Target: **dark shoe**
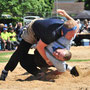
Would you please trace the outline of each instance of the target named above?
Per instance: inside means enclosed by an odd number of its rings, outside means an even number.
[[[70,72],[70,74],[72,74],[74,76],[80,76],[81,72],[80,68],[78,66],[74,66]]]
[[[1,80],[5,81],[6,78],[8,74],[8,72],[6,72],[3,70],[1,74],[0,79]]]

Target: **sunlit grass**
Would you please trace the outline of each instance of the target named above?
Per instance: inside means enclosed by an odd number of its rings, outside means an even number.
[[[12,50],[11,52],[4,52],[0,53],[0,62],[7,62],[12,54],[13,54]]]
[[[12,54],[13,54],[14,51],[10,51],[12,52],[4,52],[0,53],[0,63],[5,62],[7,62]],[[79,59],[72,59],[67,62],[80,62],[84,61],[82,62],[90,61],[90,59],[85,59],[87,60],[83,59],[81,60]]]
[[[78,59],[73,59],[75,60],[72,59],[68,62],[79,62],[86,61],[84,62],[89,61],[90,61],[90,59],[85,59],[87,60],[83,59],[82,60]]]

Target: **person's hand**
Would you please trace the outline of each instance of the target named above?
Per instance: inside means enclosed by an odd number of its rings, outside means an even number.
[[[3,39],[2,41],[5,43],[7,42]]]
[[[70,17],[68,13],[66,13],[66,11],[61,9],[57,9],[57,13],[58,13],[62,16],[67,18],[69,20],[74,20],[75,21],[71,16]]]
[[[67,17],[68,15],[65,10],[59,9],[57,9],[57,13],[58,13],[62,16]]]

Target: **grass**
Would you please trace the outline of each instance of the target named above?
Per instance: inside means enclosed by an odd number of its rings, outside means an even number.
[[[14,53],[12,52],[4,52],[0,53],[0,63],[5,62],[7,62],[12,54]]]
[[[71,59],[71,60],[67,62],[79,62],[86,61],[90,61],[90,59],[81,59],[83,60],[77,59],[73,59],[75,60]]]
[[[13,54],[14,51],[10,51],[12,52],[4,52],[0,53],[0,63],[7,62],[12,54]],[[86,61],[90,61],[90,59],[83,60],[82,58],[82,60],[76,59],[72,59],[69,61],[67,62],[79,62],[84,61],[82,62]]]

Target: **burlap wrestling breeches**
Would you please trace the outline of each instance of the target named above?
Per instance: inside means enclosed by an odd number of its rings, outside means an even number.
[[[35,34],[32,27],[33,24],[36,20],[40,20],[44,18],[38,18],[40,19],[36,19],[32,20],[28,26],[27,30],[24,31],[22,35],[22,39],[23,39],[27,42],[31,44],[33,44],[37,43],[37,37],[36,39]]]

